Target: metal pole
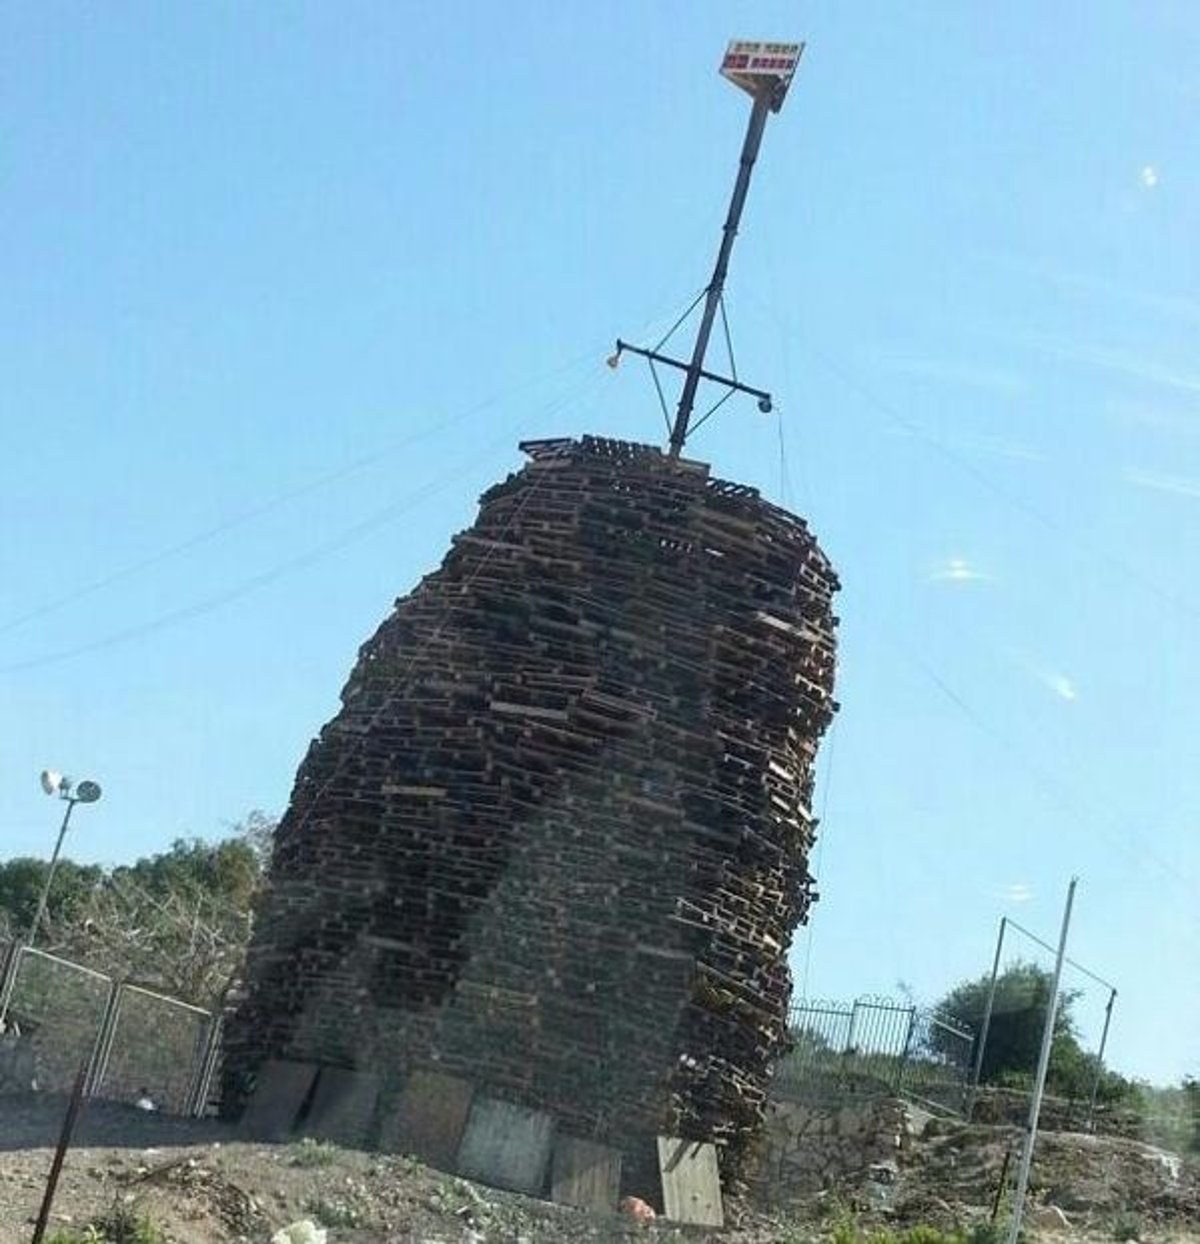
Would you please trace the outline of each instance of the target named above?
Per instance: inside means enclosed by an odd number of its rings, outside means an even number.
[[[67,801],[68,806],[62,822],[44,885],[41,892],[37,909],[29,931],[27,944],[30,948],[34,945],[47,903],[51,885],[57,866],[61,849],[69,824],[72,812],[77,800],[69,797]]]
[[[1059,991],[1074,897],[1078,879],[1073,877],[1070,882],[1064,911],[1053,980],[1048,1001],[1041,1048],[1031,1103],[1027,1129],[1014,1197],[1013,1215],[1010,1223],[1007,1244],[1017,1244],[1021,1224],[1041,1105],[1053,1039],[1059,996]]]
[[[12,943],[0,968],[0,1034],[6,1031],[6,1020],[11,998],[15,990],[17,975],[24,948],[18,939]]]
[[[47,904],[51,886],[73,809],[77,800],[69,798],[45,881],[40,894],[36,912],[24,942],[18,941],[13,947],[8,965],[8,971],[0,981],[0,1031],[4,1031],[11,999],[15,989],[18,968],[25,950],[33,947]]]
[[[1103,1062],[1113,1009],[1118,991],[1113,987],[1106,1006],[1105,1017],[1097,1058],[1096,1069],[1090,1096],[1087,1120],[1087,1126],[1090,1131],[1094,1123],[1094,1117],[1099,1087],[1103,1072]]]
[[[113,980],[110,985],[110,989],[93,1049],[85,1091],[86,1096],[93,1097],[97,1095],[107,1073],[122,1006],[124,987],[123,983]]]
[[[1003,1193],[1006,1183],[1012,1156],[1012,1151],[1009,1147],[1005,1152],[991,1210],[989,1222],[995,1223],[1000,1210]]]
[[[82,1064],[76,1079],[49,1174],[42,1203],[32,1239],[32,1244],[41,1244],[48,1224],[50,1212],[66,1153],[71,1141],[77,1119],[83,1103],[85,1082],[90,1060]]]
[[[854,1049],[854,1040],[856,1033],[857,1018],[859,1009],[859,1001],[856,999],[852,1004],[852,1010],[850,1016],[850,1021],[848,1027],[845,1048],[847,1055]]]
[[[908,1020],[905,1039],[896,1079],[895,1092],[898,1097],[902,1094],[905,1074],[908,1064],[917,1018],[917,1009],[914,1005],[909,1007]]]
[[[723,236],[712,278],[708,287],[704,311],[670,436],[669,456],[677,459],[683,447],[715,315],[719,307],[732,249],[746,197],[753,166],[758,153],[765,125],[774,97],[772,91],[762,90],[755,98],[740,158],[739,170],[723,231]]]
[[[988,994],[979,1035],[966,1114],[968,1119],[972,1116],[981,1076],[982,1066],[994,1005],[1003,943],[1007,925],[1007,917],[1001,917]]]
[[[205,1116],[212,1082],[220,1052],[223,1021],[223,1015],[214,1011],[213,1023],[210,1032],[204,1057],[190,1110],[194,1117],[201,1118]]]

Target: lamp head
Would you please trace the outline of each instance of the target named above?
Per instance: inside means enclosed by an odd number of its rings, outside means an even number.
[[[102,790],[99,784],[90,780],[86,780],[79,783],[75,789],[74,798],[80,803],[94,803],[101,798]]]

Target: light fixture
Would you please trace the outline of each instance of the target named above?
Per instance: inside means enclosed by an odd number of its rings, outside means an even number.
[[[41,772],[40,783],[44,792],[50,796],[56,795],[72,804],[77,803],[93,803],[101,798],[102,788],[96,781],[84,780],[77,784],[69,777],[48,769]]]
[[[74,799],[82,803],[93,803],[100,799],[102,790],[99,784],[90,780],[86,780],[79,783],[75,790]]]

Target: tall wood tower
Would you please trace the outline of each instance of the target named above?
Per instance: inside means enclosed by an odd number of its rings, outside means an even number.
[[[359,1078],[361,1140],[414,1148],[422,1091],[442,1102],[496,1102],[544,1120],[556,1136],[599,1144],[622,1156],[631,1186],[659,1134],[715,1143],[731,1181],[763,1116],[772,1066],[786,1046],[790,942],[813,897],[807,862],[816,827],[811,808],[816,747],[833,714],[835,574],[802,520],[682,454],[702,385],[750,394],[769,408],[770,396],[704,365],[765,120],[781,104],[801,49],[794,45],[733,44],[721,70],[754,97],[733,196],[690,359],[619,341],[617,348],[684,375],[667,449],[590,437],[525,443],[526,466],[484,494],[476,521],[360,649],[336,714],[309,747],[278,833],[268,886],[225,1044],[225,1104],[235,1114],[284,1064],[300,1068],[297,1108],[315,1110],[327,1085]],[[465,1168],[453,1144],[438,1159]]]

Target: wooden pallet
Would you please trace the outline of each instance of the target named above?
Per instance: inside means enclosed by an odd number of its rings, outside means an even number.
[[[588,438],[527,443],[528,465],[484,494],[477,520],[361,648],[337,713],[309,748],[276,839],[268,896],[257,921],[237,1011],[226,1028],[225,1065],[231,1095],[264,1060],[286,1056],[402,1076],[421,1068],[470,1080],[607,1146],[666,1133],[719,1144],[729,1169],[761,1121],[770,1069],[785,1047],[789,944],[812,899],[813,776],[817,744],[833,713],[835,573],[802,521],[743,486],[712,479],[702,463],[672,463],[652,447]]]

